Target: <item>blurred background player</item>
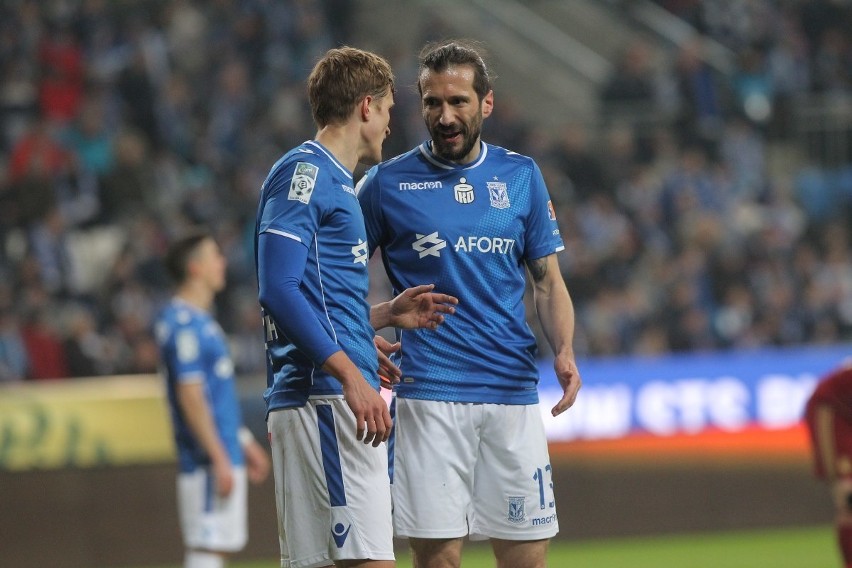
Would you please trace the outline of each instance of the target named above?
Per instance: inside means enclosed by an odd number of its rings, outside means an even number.
[[[420,53],[418,82],[423,116],[431,139],[405,154],[369,169],[359,194],[367,228],[370,255],[380,246],[387,274],[396,292],[420,281],[434,281],[440,289],[460,298],[462,309],[434,334],[400,332],[402,379],[397,388],[393,471],[394,527],[398,536],[409,537],[417,568],[460,566],[462,537],[490,538],[500,568],[544,567],[548,540],[558,532],[549,453],[538,403],[536,341],[526,322],[524,303],[527,268],[532,278],[537,314],[555,356],[554,369],[565,394],[552,410],[554,416],[572,406],[581,383],[573,352],[574,310],[554,254],[564,248],[548,192],[539,169],[532,159],[481,141],[482,121],[492,113],[494,98],[488,71],[474,45],[460,41],[429,44]]]
[[[156,335],[164,368],[180,470],[177,487],[178,511],[186,550],[184,568],[220,568],[225,566],[227,554],[242,549],[247,541],[247,479],[259,484],[267,477],[270,465],[266,451],[257,443],[249,430],[243,426],[233,367],[224,333],[210,312],[215,295],[224,288],[226,262],[217,244],[208,233],[196,232],[175,242],[167,253],[166,266],[177,285],[175,296],[159,315],[156,326]]]
[[[836,513],[835,519],[839,548],[846,568],[852,568],[852,359],[848,359],[843,365],[829,373],[821,379],[806,405],[805,418],[811,437],[814,461],[814,472],[817,477],[831,484]]]
[[[362,214],[354,190],[353,171],[359,162],[374,164],[381,160],[382,143],[389,134],[390,110],[394,103],[394,77],[388,62],[375,54],[348,47],[329,50],[314,67],[308,79],[308,97],[318,131],[314,139],[294,148],[275,163],[263,185],[256,226],[257,275],[265,328],[268,361],[267,418],[271,439],[283,568],[309,568],[332,565],[383,568],[394,566],[387,441],[392,425],[387,404],[379,394],[379,368],[373,330],[388,326],[435,328],[452,309],[453,298],[431,292],[433,285],[418,286],[370,309],[366,299],[369,286],[367,240]]]

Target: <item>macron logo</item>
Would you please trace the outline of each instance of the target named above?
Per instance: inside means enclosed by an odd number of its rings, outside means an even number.
[[[443,187],[441,181],[427,181],[423,182],[399,182],[399,190],[402,191],[423,190],[428,189],[440,189]]]
[[[441,257],[439,251],[446,247],[446,242],[438,237],[437,231],[428,235],[416,234],[417,240],[412,244],[412,248],[418,252],[421,259],[427,256]]]
[[[342,548],[345,542],[350,530],[351,526],[345,526],[341,523],[337,523],[332,529],[332,536],[334,540],[337,547]]]
[[[368,258],[367,253],[368,247],[367,242],[363,241],[359,238],[359,243],[351,248],[351,251],[354,257],[353,263],[360,263],[365,266],[366,266]]]

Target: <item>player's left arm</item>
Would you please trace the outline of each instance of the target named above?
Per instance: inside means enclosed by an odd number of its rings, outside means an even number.
[[[547,340],[555,355],[554,368],[563,391],[563,396],[551,411],[553,416],[557,416],[572,406],[575,401],[582,382],[576,363],[573,348],[573,339],[575,318],[573,304],[562,276],[555,253],[544,257],[526,260],[526,264],[532,280],[536,310]]]
[[[391,300],[371,306],[370,315],[370,324],[377,330],[386,327],[395,327],[407,329],[421,328],[436,329],[444,320],[444,314],[453,314],[458,301],[456,297],[445,294],[433,292],[434,284],[429,284],[411,287],[405,290]]]
[[[241,426],[238,433],[239,441],[242,449],[246,464],[246,469],[249,480],[254,483],[261,483],[267,478],[270,468],[270,462],[268,454],[264,449],[257,441],[251,431],[245,426]]]
[[[212,410],[209,406],[202,381],[180,382],[177,388],[177,400],[182,414],[193,435],[209,457],[215,478],[217,494],[221,496],[226,496],[230,494],[234,485],[232,464],[216,426]]]

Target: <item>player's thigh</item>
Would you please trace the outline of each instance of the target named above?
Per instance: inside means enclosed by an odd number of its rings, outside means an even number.
[[[273,461],[283,566],[302,568],[325,565],[333,561],[366,559],[393,560],[390,489],[386,445],[374,446],[355,440],[355,419],[342,398],[311,401],[303,408],[279,410],[270,413],[269,422],[273,452]]]
[[[233,469],[234,483],[231,493],[224,497],[216,494],[216,483],[211,468],[201,467],[190,473],[181,473],[178,477],[177,495],[180,521],[185,547],[221,552],[232,552],[240,550],[245,546],[247,539],[247,475],[244,467],[240,466]]]
[[[482,429],[479,456],[475,477],[476,481],[471,528],[471,534],[507,540],[523,540],[530,541],[550,538],[558,532],[558,526],[550,460],[545,433],[538,405],[502,405],[484,404],[486,415]]]
[[[481,405],[396,398],[396,421],[394,429],[393,472],[394,524],[397,535],[431,539],[444,539],[465,536],[468,531],[468,518],[471,501]]]

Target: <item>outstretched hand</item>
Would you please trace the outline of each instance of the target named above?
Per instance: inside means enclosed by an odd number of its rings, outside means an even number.
[[[560,355],[555,358],[554,365],[555,373],[563,391],[563,395],[559,402],[553,407],[551,412],[554,417],[557,416],[572,406],[576,399],[582,383],[580,375],[573,357]]]
[[[458,301],[456,297],[445,294],[432,292],[435,284],[427,284],[409,288],[405,290],[390,301],[390,308],[393,325],[400,328],[411,329],[417,328],[436,329],[444,320],[444,314],[453,314]]]

